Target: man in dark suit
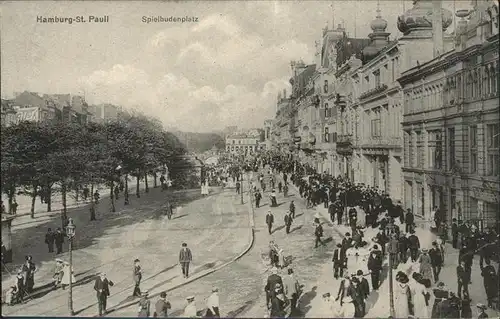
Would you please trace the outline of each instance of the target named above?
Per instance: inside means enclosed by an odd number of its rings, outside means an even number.
[[[360,283],[359,286],[360,291],[363,298],[365,301],[368,297],[370,292],[369,289],[369,284],[366,278],[364,277],[363,272],[362,270],[358,270],[356,274],[358,279]],[[362,312],[365,313],[365,311]]]
[[[456,268],[458,283],[458,289],[457,294],[460,299],[462,295],[462,290],[465,294],[469,295],[468,286],[470,282],[470,274],[467,270],[465,265],[465,261],[461,260],[463,261],[460,261],[460,265]]]
[[[289,234],[290,232],[290,228],[292,224],[293,220],[293,218],[291,212],[289,212],[284,216],[284,220],[285,226],[286,234]]]
[[[192,254],[190,249],[188,248],[186,243],[183,243],[179,255],[179,262],[181,266],[182,272],[184,278],[188,278],[189,274],[189,267],[190,263],[192,260]]]
[[[96,292],[97,296],[99,316],[101,316],[107,312],[106,310],[107,300],[107,299],[110,294],[109,287],[114,285],[112,281],[108,280],[105,273],[101,273],[99,277],[97,277],[95,282],[94,289]]]
[[[168,318],[168,310],[171,309],[171,305],[169,301],[166,300],[167,294],[166,292],[162,292],[158,301],[156,302],[155,307],[154,317],[163,318]]]
[[[64,235],[61,229],[62,228],[57,228],[56,232],[54,235],[54,239],[56,247],[56,254],[60,254],[63,252],[63,248],[62,248],[64,241]]]
[[[326,245],[322,240],[321,237],[323,237],[323,228],[321,224],[322,223],[316,223],[315,232],[315,248],[317,248],[319,243],[320,244],[323,246],[327,246]]]
[[[267,214],[266,217],[266,223],[268,227],[268,230],[269,234],[272,234],[272,226],[274,222],[274,217],[270,210]]]
[[[431,265],[433,270],[434,278],[436,284],[439,280],[439,276],[443,262],[442,254],[440,250],[437,245],[437,241],[435,241],[431,243],[433,247],[430,249],[429,254],[431,261]]]
[[[408,208],[407,211],[405,218],[405,231],[406,233],[410,233],[412,229],[414,222],[414,217],[413,213],[412,213],[410,208]]]
[[[412,233],[408,238],[409,247],[410,251],[410,254],[412,262],[416,262],[418,257],[418,251],[420,248],[420,243],[419,239],[415,234],[413,230],[412,229]]]
[[[334,274],[334,278],[337,279],[340,277],[343,277],[343,273],[345,266],[345,257],[346,259],[345,252],[342,248],[342,244],[339,243],[334,251],[332,260],[333,264]]]
[[[55,238],[54,234],[51,229],[52,228],[48,228],[48,230],[45,236],[45,242],[48,246],[48,252],[51,253],[54,251],[54,244]]]
[[[266,304],[269,308],[271,299],[272,298],[275,290],[275,286],[279,283],[282,287],[283,286],[283,282],[281,276],[278,275],[278,271],[276,268],[272,268],[271,271],[271,275],[268,276],[266,287],[265,285],[266,299]]]
[[[292,218],[295,218],[295,208],[294,201],[292,200],[289,207],[289,211],[291,212],[292,216]]]
[[[457,249],[458,238],[459,232],[459,228],[457,223],[457,219],[455,218],[453,218],[452,221],[452,244],[453,248]]]
[[[373,249],[370,254],[368,261],[368,269],[369,269],[371,273],[372,289],[374,290],[378,290],[379,285],[380,281],[380,273],[382,269],[382,263],[383,261],[382,252],[379,250],[377,245],[374,245]]]

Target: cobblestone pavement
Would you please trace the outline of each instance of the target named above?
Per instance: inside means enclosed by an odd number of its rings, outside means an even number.
[[[92,222],[88,221],[88,212],[77,210],[70,213],[78,227],[74,247],[73,260],[77,283],[73,290],[74,310],[81,316],[92,316],[97,312],[93,287],[95,275],[104,270],[115,284],[111,289],[111,295],[108,301],[108,309],[131,300],[133,287],[132,272],[134,258],[140,258],[143,269],[143,282],[140,287],[153,291],[171,283],[182,281],[178,260],[178,252],[182,242],[187,242],[193,252],[192,275],[214,267],[230,259],[245,249],[250,239],[248,231],[249,223],[247,206],[239,204],[239,198],[229,190],[212,189],[212,194],[201,199],[200,190],[169,192],[162,192],[158,189],[151,189],[150,194],[143,194],[139,200],[132,197],[131,205],[123,207],[120,203],[115,214],[103,211],[98,221]],[[50,225],[56,226],[59,221],[55,219],[33,227],[14,230],[14,241],[19,249],[16,254],[32,254],[39,270],[35,277],[37,286],[49,283],[52,276],[54,254],[48,254],[43,242],[43,234]],[[67,305],[68,291],[56,290],[20,305],[2,307],[2,315],[13,315],[63,316],[68,314]],[[169,198],[176,207],[172,221],[167,219],[159,208]],[[60,256],[63,260],[68,260],[67,252]],[[101,205],[106,205],[104,198]]]

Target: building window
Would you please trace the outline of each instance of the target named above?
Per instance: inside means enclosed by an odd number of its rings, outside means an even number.
[[[380,119],[374,119],[372,120],[371,121],[371,136],[374,137],[380,137],[381,135]]]
[[[239,139],[238,144],[241,144],[241,140],[240,141]]]
[[[499,176],[499,167],[500,163],[499,159],[500,155],[500,136],[499,124],[492,124],[487,126],[487,139],[486,143],[487,147],[487,176]]]
[[[404,167],[410,167],[411,149],[411,135],[409,132],[405,131],[404,132],[404,137],[403,135],[404,145],[404,157],[403,155],[404,161]]]
[[[475,174],[473,173],[477,173],[477,162],[478,158],[477,139],[477,126],[474,125],[469,127],[469,131],[470,149],[469,148],[470,154],[470,173]]]
[[[235,144],[235,140],[232,140],[232,144]]]
[[[490,85],[489,66],[487,64],[483,69],[483,88],[484,96],[488,97],[491,91],[490,90],[491,86]]]
[[[429,168],[434,169],[440,169],[442,161],[442,146],[441,131],[438,130],[434,131],[428,131],[428,160]]]
[[[490,79],[490,94],[492,94],[494,95],[498,93],[497,88],[497,74],[495,66],[492,63],[490,66],[490,73],[489,71]]]
[[[417,139],[416,144],[416,155],[417,165],[415,165],[419,168],[423,168],[424,166],[424,145],[423,136],[422,132],[416,132]]]
[[[324,116],[325,118],[329,118],[331,115],[331,111],[328,107],[328,103],[325,103],[324,106]]]
[[[448,142],[447,148],[448,160],[448,166],[449,170],[451,170],[455,168],[455,129],[453,128],[448,128],[447,140]]]
[[[380,70],[378,70],[373,73],[374,77],[375,88],[380,87],[381,83]]]
[[[395,79],[395,59],[392,59],[391,62],[391,81],[394,81]]]
[[[328,80],[324,80],[324,93],[328,93]]]
[[[330,128],[326,127],[324,129],[324,142],[328,142],[326,143],[330,142],[329,135],[329,129]]]
[[[231,150],[234,151],[235,147],[233,146],[232,145]]]

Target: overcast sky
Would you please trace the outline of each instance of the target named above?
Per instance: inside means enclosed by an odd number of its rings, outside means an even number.
[[[1,89],[3,98],[11,98],[14,92],[27,90],[35,92],[85,94],[88,103],[108,102],[127,107],[135,107],[159,118],[168,126],[174,126],[185,131],[210,131],[232,125],[243,127],[261,127],[265,119],[274,117],[277,92],[289,87],[290,61],[302,58],[306,63],[314,60],[314,41],[321,37],[321,29],[335,18],[335,24],[343,23],[351,36],[364,37],[371,32],[369,24],[376,14],[377,1],[321,1],[191,2],[73,2],[1,2]],[[396,17],[412,7],[412,1],[379,1],[383,17],[387,20],[392,37],[401,36],[396,27]],[[67,23],[51,24],[37,23],[37,17],[74,17],[80,15],[109,16],[109,23]],[[197,17],[199,22],[142,23],[142,17],[161,16],[166,17]],[[468,8],[471,1],[456,1],[456,8]],[[452,10],[453,5],[451,1],[443,5]]]

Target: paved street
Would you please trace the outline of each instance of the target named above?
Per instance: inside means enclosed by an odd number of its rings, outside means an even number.
[[[255,210],[255,241],[254,246],[250,252],[239,260],[223,269],[176,290],[170,292],[168,298],[172,304],[172,316],[181,316],[186,303],[185,298],[190,295],[196,296],[198,310],[205,309],[205,300],[210,294],[212,287],[218,287],[221,303],[221,316],[232,317],[262,317],[266,314],[264,286],[268,276],[267,267],[262,260],[261,253],[267,254],[269,241],[274,240],[284,251],[286,256],[290,255],[294,257],[292,266],[299,281],[305,285],[304,292],[299,304],[302,313],[306,314],[311,308],[311,302],[318,297],[317,288],[318,275],[323,267],[328,262],[335,243],[340,239],[339,234],[329,227],[325,227],[325,238],[331,237],[328,241],[327,247],[314,249],[314,229],[313,225],[314,211],[305,209],[303,202],[294,195],[294,190],[290,189],[288,198],[284,198],[282,194],[278,194],[278,207],[272,209],[275,219],[274,231],[272,235],[268,235],[264,217],[269,209],[268,191],[262,196],[261,207]],[[296,208],[296,218],[291,228],[292,232],[288,236],[285,232],[283,218],[289,206],[290,200],[295,200]],[[136,307],[130,307],[113,313],[109,316],[137,316]],[[256,186],[257,174],[254,173],[253,181]],[[270,177],[265,174],[266,181]]]
[[[133,286],[132,273],[133,260],[140,257],[143,270],[142,289],[149,289],[152,293],[166,289],[170,285],[183,280],[180,275],[180,270],[177,266],[178,252],[182,242],[187,242],[193,252],[193,262],[191,268],[191,275],[216,267],[230,259],[245,249],[250,239],[248,235],[248,210],[230,190],[212,189],[212,194],[202,199],[198,189],[171,193],[162,192],[158,189],[151,189],[150,194],[143,194],[140,199],[135,199],[126,208],[119,204],[116,213],[102,214],[98,222],[88,222],[88,212],[75,210],[69,214],[74,218],[77,229],[73,259],[77,282],[73,292],[74,308],[79,316],[91,316],[96,313],[95,298],[93,287],[95,276],[99,271],[105,271],[115,284],[111,289],[111,295],[108,301],[108,310],[117,305],[129,301]],[[42,239],[47,227],[56,226],[60,220],[56,219],[32,227],[14,230],[13,242],[20,243],[21,249],[20,255],[31,254],[39,269],[35,279],[38,287],[51,281],[54,256],[47,255]],[[4,315],[32,315],[55,316],[67,315],[67,291],[57,290],[25,304],[2,308]],[[167,197],[172,199],[177,208],[173,218],[169,222],[159,209]],[[63,254],[62,259],[67,260],[67,254]]]

